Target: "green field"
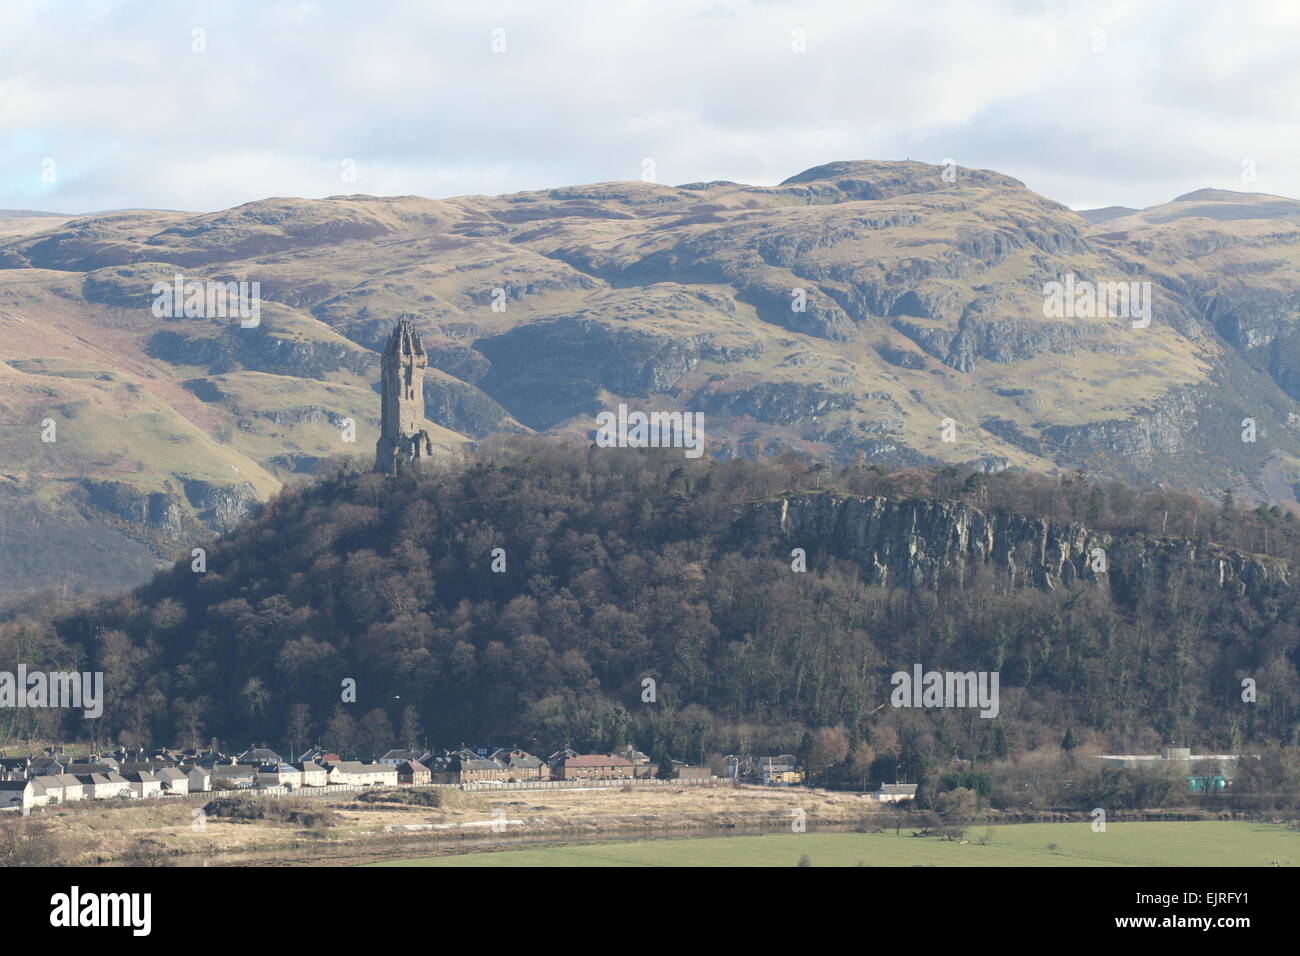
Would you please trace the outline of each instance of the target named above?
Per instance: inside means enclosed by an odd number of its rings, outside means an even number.
[[[913,866],[1268,866],[1274,861],[1300,863],[1300,832],[1280,826],[1243,822],[1131,822],[1109,824],[1103,833],[1093,832],[1089,823],[1051,824],[1040,823],[968,828],[967,844],[895,833],[812,833],[580,843],[394,861],[377,865],[408,866],[796,866],[804,855],[812,866]]]

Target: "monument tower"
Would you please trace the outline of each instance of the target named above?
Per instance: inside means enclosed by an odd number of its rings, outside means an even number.
[[[382,377],[381,396],[381,434],[377,443],[375,471],[392,475],[408,465],[418,467],[433,457],[432,443],[425,427],[423,387],[423,375],[429,361],[409,317],[402,317],[390,337],[381,360]]]

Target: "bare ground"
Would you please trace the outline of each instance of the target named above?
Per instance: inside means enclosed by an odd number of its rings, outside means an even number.
[[[468,793],[446,789],[395,792],[390,803],[385,792],[285,799],[248,797],[269,811],[266,819],[234,820],[208,815],[198,822],[194,815],[213,795],[165,801],[74,804],[37,811],[29,821],[49,830],[53,852],[61,862],[86,865],[342,865],[406,856],[427,856],[487,846],[540,840],[636,833],[678,834],[787,826],[802,818],[808,828],[856,823],[878,807],[859,795],[803,788],[699,787],[571,791],[555,790]],[[286,809],[330,810],[330,820],[308,826],[282,819]],[[440,806],[423,806],[395,801],[429,793]]]

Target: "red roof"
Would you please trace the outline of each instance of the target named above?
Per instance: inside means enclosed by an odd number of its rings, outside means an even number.
[[[563,762],[566,767],[610,767],[633,766],[631,762],[621,757],[610,755],[578,755],[573,757],[566,758]]]

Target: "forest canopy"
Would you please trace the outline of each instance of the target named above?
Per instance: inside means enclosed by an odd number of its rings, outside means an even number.
[[[365,759],[399,745],[517,745],[532,749],[606,750],[633,741],[645,752],[701,762],[721,754],[799,751],[829,765],[908,773],[957,756],[978,763],[1062,741],[1122,753],[1188,740],[1206,752],[1297,742],[1300,707],[1296,589],[1261,597],[1225,592],[1214,579],[1179,578],[1163,588],[1120,594],[1092,579],[1049,590],[1014,582],[992,564],[953,587],[873,587],[856,563],[810,548],[806,574],[792,571],[789,543],[737,534],[737,518],[755,504],[795,492],[953,500],[983,510],[1080,523],[1113,535],[1188,539],[1297,563],[1300,534],[1289,514],[1213,505],[1168,489],[1092,483],[1085,477],[813,464],[792,455],[765,461],[684,460],[680,452],[597,448],[515,438],[482,446],[464,462],[389,479],[341,465],[316,483],[288,488],[230,534],[206,543],[206,571],[195,573],[189,555],[130,594],[89,607],[34,600],[10,608],[0,626],[0,654],[33,667],[104,671],[105,714],[95,722],[62,712],[4,711],[0,738],[86,739],[101,743],[195,746],[216,738],[235,748],[261,742],[296,751],[313,742]],[[976,710],[903,710],[888,706],[891,673],[918,663],[954,670],[999,671],[1002,700],[997,719],[980,719]],[[1258,701],[1242,703],[1241,680],[1256,680]],[[355,680],[356,702],[341,702],[341,686]]]

